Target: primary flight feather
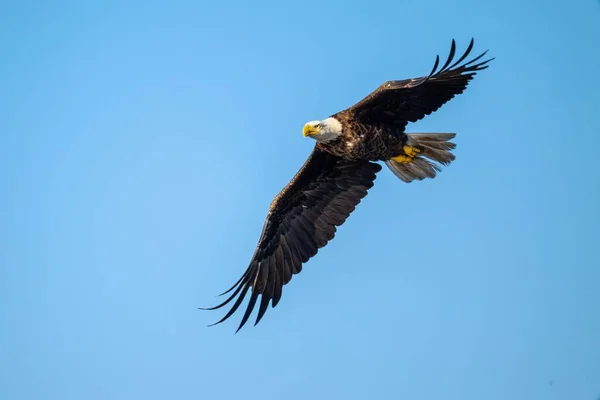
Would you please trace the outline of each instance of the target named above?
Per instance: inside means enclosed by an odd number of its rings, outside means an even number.
[[[215,310],[234,302],[224,317],[213,325],[223,322],[235,313],[249,293],[250,298],[236,332],[244,326],[258,304],[258,310],[255,325],[261,320],[269,306],[275,307],[281,299],[283,286],[302,270],[302,266],[334,237],[337,229],[367,194],[382,166],[376,162],[381,161],[400,179],[405,182],[434,178],[442,165],[449,165],[456,157],[450,152],[456,147],[451,141],[455,133],[405,133],[407,124],[422,119],[465,90],[477,71],[484,70],[491,59],[480,61],[486,52],[466,62],[475,42],[472,38],[468,48],[458,60],[454,61],[456,46],[453,39],[448,59],[438,71],[439,55],[430,74],[423,77],[385,82],[358,103],[323,120],[308,122],[303,129],[303,135],[316,140],[315,147],[304,164],[291,181],[275,198],[271,204],[258,244],[248,267],[239,280],[222,295],[229,294],[224,302],[206,310]]]

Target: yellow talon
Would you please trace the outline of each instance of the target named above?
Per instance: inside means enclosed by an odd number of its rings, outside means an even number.
[[[415,156],[417,156],[421,151],[421,150],[415,147],[407,145],[406,145],[402,147],[405,154],[406,155],[399,155],[395,157],[392,157],[392,160],[399,163],[409,163],[413,162]]]
[[[392,157],[392,160],[399,163],[409,163],[413,161],[413,158],[408,156],[400,155],[401,156]]]
[[[412,146],[405,145],[403,148],[403,149],[407,156],[411,158],[411,159],[415,157],[421,151],[417,148]]]

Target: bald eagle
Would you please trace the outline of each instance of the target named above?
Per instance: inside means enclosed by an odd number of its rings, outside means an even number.
[[[461,64],[469,56],[474,44],[473,38],[462,56],[452,64],[457,47],[453,38],[449,55],[444,65],[438,71],[439,55],[430,74],[419,78],[387,81],[353,106],[321,120],[310,121],[303,126],[303,136],[316,140],[313,151],[289,184],[275,197],[270,206],[257,247],[247,269],[236,283],[222,295],[232,292],[227,299],[217,306],[203,309],[215,310],[235,301],[224,317],[213,325],[219,324],[233,315],[250,290],[250,299],[236,332],[244,326],[258,302],[257,325],[270,305],[274,308],[281,299],[283,286],[302,270],[302,266],[334,237],[337,227],[341,226],[373,185],[377,173],[383,168],[376,162],[382,162],[400,179],[405,182],[434,178],[442,165],[449,165],[455,158],[451,151],[456,145],[450,141],[455,133],[405,133],[406,124],[420,120],[438,109],[455,96],[463,92],[476,73],[488,67],[487,63],[494,59],[479,61],[487,52]]]

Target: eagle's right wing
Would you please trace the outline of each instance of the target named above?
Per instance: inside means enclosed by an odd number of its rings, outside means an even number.
[[[399,127],[406,126],[408,122],[415,122],[437,110],[448,101],[465,90],[469,82],[477,72],[487,68],[487,64],[491,59],[477,63],[488,51],[460,65],[470,53],[474,44],[473,38],[465,52],[456,62],[451,65],[456,53],[456,45],[453,39],[450,52],[447,60],[438,72],[439,56],[436,57],[435,65],[428,76],[411,79],[387,81],[363,99],[340,113],[348,113],[363,123],[380,123],[393,124]]]
[[[235,285],[223,294],[235,290],[223,303],[208,309],[213,310],[224,306],[237,298],[230,310],[217,324],[229,318],[239,307],[250,289],[251,293],[249,302],[238,329],[243,328],[260,297],[260,305],[255,325],[260,321],[267,309],[270,302],[274,308],[281,298],[283,286],[291,280],[292,275],[300,272],[303,264],[312,257],[334,237],[337,227],[343,224],[353,210],[374,184],[376,173],[381,170],[381,165],[367,161],[347,161],[315,148],[303,166],[293,179],[273,200],[256,249],[248,268]]]

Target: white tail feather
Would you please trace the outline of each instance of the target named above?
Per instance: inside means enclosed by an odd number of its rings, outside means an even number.
[[[419,148],[422,151],[409,163],[401,163],[391,160],[386,161],[386,164],[393,173],[399,178],[405,182],[409,183],[415,180],[422,180],[426,178],[435,178],[441,167],[434,163],[435,162],[447,166],[456,158],[451,152],[457,145],[449,141],[457,135],[453,133],[414,133],[406,135],[410,138],[408,144]]]

